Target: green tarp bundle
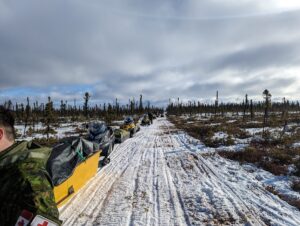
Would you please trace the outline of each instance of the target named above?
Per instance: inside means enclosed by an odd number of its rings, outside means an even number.
[[[78,164],[83,161],[87,157],[95,152],[99,151],[99,144],[86,140],[80,137],[75,138],[68,138],[63,142],[55,146],[52,151],[47,163],[47,170],[51,177],[54,187],[62,183],[70,177]]]

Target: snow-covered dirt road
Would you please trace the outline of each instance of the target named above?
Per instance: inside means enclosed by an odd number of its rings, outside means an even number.
[[[255,178],[251,173],[246,171],[237,163],[225,159],[216,154],[207,154],[206,149],[203,145],[185,134],[171,130],[171,125],[167,120],[162,118],[155,121],[153,125],[142,129],[134,138],[128,140],[116,147],[111,157],[111,163],[105,167],[64,207],[60,211],[64,225],[183,225],[300,225],[300,212],[296,209],[269,192]]]

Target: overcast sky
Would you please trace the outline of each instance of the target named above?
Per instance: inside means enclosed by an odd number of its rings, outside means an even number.
[[[34,0],[0,0],[0,103],[9,98],[15,101],[23,101],[26,96],[45,102],[49,94],[55,100],[81,100],[85,91],[90,92],[94,101],[111,101],[117,98],[125,101],[142,93],[146,98],[156,102],[167,102],[169,98],[196,99],[209,99],[215,95],[215,91],[219,90],[221,99],[234,101],[248,93],[249,97],[259,99],[264,89],[269,89],[273,96],[279,98],[300,99],[300,0],[163,0],[50,0],[46,1]]]

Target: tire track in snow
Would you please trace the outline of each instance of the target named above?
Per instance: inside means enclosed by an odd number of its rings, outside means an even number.
[[[248,206],[240,196],[225,182],[210,168],[207,166],[201,155],[199,159],[200,160],[205,168],[212,173],[215,178],[215,180],[219,181],[218,185],[221,186],[224,191],[226,191],[227,195],[231,197],[230,198],[228,197],[232,203],[235,207],[236,212],[250,224],[253,225],[262,225],[264,222],[257,218],[258,213],[248,207]],[[199,166],[198,164],[195,165]]]
[[[122,159],[114,164],[118,165],[122,167],[121,173],[116,180],[111,180],[110,177],[111,175],[107,176],[107,181],[99,181],[105,185],[105,189],[99,189],[95,197],[101,197],[101,199],[97,198],[92,206],[95,207],[87,210],[89,214],[90,218],[84,219],[86,220],[85,225],[87,225],[91,220],[96,222],[100,225],[109,225],[107,224],[102,224],[101,220],[101,217],[106,211],[110,209],[109,202],[112,197],[115,193],[114,192],[115,187],[116,187],[122,183],[121,189],[128,188],[129,185],[126,180],[125,183],[122,178],[125,177],[125,174],[129,174],[129,181],[136,181],[136,174],[135,172],[138,166],[142,156],[140,155],[141,147],[135,143],[131,148],[126,148],[126,150],[123,148],[119,150],[123,152],[129,156],[124,159]],[[124,224],[127,218],[127,212],[121,211],[116,211],[112,210],[104,217],[109,216],[110,219],[108,220],[109,224]],[[108,189],[108,191],[104,193],[103,190]],[[122,205],[122,208],[129,209]],[[141,139],[144,137],[139,137],[137,138]]]
[[[151,173],[150,169],[153,162],[149,160],[154,159],[150,157],[147,157],[152,154],[144,148],[152,144],[153,142],[153,138],[151,137],[152,139],[147,142],[143,143],[146,146],[140,145],[144,147],[142,153],[139,154],[143,156],[142,159],[142,164],[139,165],[136,174],[135,180],[134,189],[131,193],[131,197],[133,198],[134,202],[132,202],[132,210],[129,217],[128,218],[128,225],[134,225],[137,221],[141,225],[147,224],[148,225],[151,220],[151,215],[148,214],[149,210],[149,206],[147,203],[151,189],[149,181],[149,174]]]
[[[120,221],[116,221],[119,225],[120,223],[124,224],[127,222],[128,214],[132,212],[132,209],[129,203],[125,203],[121,202],[120,197],[120,192],[116,193],[115,190],[121,190],[125,191],[124,196],[129,193],[128,192],[131,188],[137,186],[133,184],[135,184],[137,179],[137,174],[140,163],[143,156],[138,153],[142,149],[136,149],[135,153],[128,165],[124,170],[122,174],[120,175],[119,180],[116,180],[110,189],[110,192],[105,198],[102,205],[96,209],[98,210],[93,212],[93,217],[99,225],[105,225],[101,221],[106,219],[110,222],[114,222],[114,219],[120,219]],[[119,200],[121,203],[115,203],[111,204],[111,200]],[[115,211],[119,209],[117,208],[122,208],[118,211]],[[125,181],[124,178],[128,178]],[[129,183],[130,180],[133,183]],[[117,197],[114,196],[117,194]],[[114,225],[113,223],[110,224]]]
[[[255,210],[249,208],[248,206],[240,196],[232,189],[230,185],[229,185],[220,177],[216,174],[212,168],[208,166],[208,165],[204,159],[201,155],[198,155],[196,159],[200,161],[194,161],[199,171],[204,170],[206,174],[209,178],[213,186],[214,187],[218,187],[224,191],[227,195],[227,199],[230,200],[234,207],[236,211],[242,218],[246,220],[248,224],[253,225],[260,225],[264,224],[264,222],[257,218],[258,213],[255,212]],[[187,143],[182,142],[183,146],[188,150],[190,150],[193,154],[194,150],[194,149],[190,147]]]
[[[300,225],[300,217],[299,212],[296,208],[291,206],[277,196],[273,194],[268,191],[259,183],[253,183],[250,185],[252,198],[251,201],[248,197],[249,204],[250,203],[252,208],[256,208],[260,210],[258,214],[259,214],[262,220],[268,224],[272,224],[272,218],[280,222],[286,222],[280,225]],[[244,175],[248,180],[257,182],[256,178],[251,175],[245,173]],[[209,159],[206,161],[208,165],[213,165],[211,160]],[[220,159],[223,157],[217,155],[213,158]],[[232,169],[232,166],[228,167]],[[222,174],[219,171],[218,174]],[[230,186],[229,182],[227,186]],[[241,192],[241,195],[245,194]]]

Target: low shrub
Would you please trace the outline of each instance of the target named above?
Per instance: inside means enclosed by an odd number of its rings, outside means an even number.
[[[50,137],[49,139],[45,138],[37,138],[33,139],[34,142],[42,146],[52,147],[53,146],[59,142],[59,139],[58,139],[54,137]]]
[[[299,176],[300,178],[300,160],[298,160],[294,163],[296,170],[294,173],[295,176]]]
[[[288,166],[286,165],[281,165],[277,163],[275,163],[272,161],[267,161],[265,162],[260,162],[259,165],[261,167],[265,170],[270,172],[275,175],[279,176],[282,175],[286,175],[288,172]]]
[[[264,154],[255,148],[253,147],[247,147],[244,151],[234,152],[222,151],[218,153],[223,157],[229,158],[229,159],[237,161],[243,163],[247,162],[252,163],[257,163],[261,161],[262,161]]]
[[[300,181],[299,180],[295,180],[294,182],[293,180],[292,189],[295,191],[300,192]]]

